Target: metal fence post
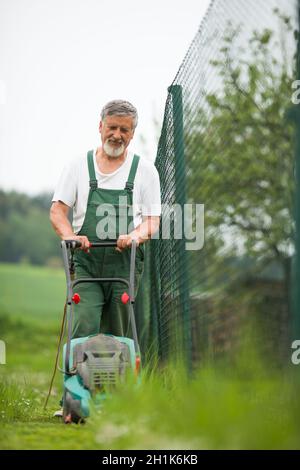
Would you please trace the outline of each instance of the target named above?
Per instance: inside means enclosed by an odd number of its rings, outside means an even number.
[[[184,206],[187,201],[186,180],[186,167],[184,147],[183,105],[182,94],[182,87],[179,85],[171,85],[168,90],[172,97],[173,121],[174,154],[175,164],[175,189],[176,203],[180,204],[182,211],[182,215],[184,214]],[[191,334],[190,306],[189,295],[188,272],[188,264],[187,253],[185,247],[184,222],[184,218],[182,217],[182,239],[178,241],[178,249],[176,254],[180,268],[180,281],[178,286],[180,307],[182,318],[183,337],[184,345],[185,359],[187,363],[188,369],[191,369],[192,361],[191,347],[192,343]]]

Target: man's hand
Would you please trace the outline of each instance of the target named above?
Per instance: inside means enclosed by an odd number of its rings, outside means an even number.
[[[120,252],[124,251],[123,250],[128,248],[132,245],[132,241],[135,240],[138,247],[139,243],[139,241],[138,236],[136,236],[132,234],[127,234],[129,235],[123,234],[125,235],[120,235],[117,241],[117,245],[116,250]]]
[[[71,235],[67,236],[61,238],[64,240],[75,240],[80,242],[81,244],[80,250],[81,249],[85,251],[85,252],[89,252],[90,245],[91,245],[87,237],[85,236],[80,236],[73,234],[75,235]]]

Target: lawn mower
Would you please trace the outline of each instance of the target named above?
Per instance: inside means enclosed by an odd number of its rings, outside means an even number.
[[[116,385],[125,380],[127,374],[132,373],[137,376],[140,371],[141,359],[134,313],[134,289],[136,246],[136,241],[132,242],[130,261],[130,271],[129,280],[124,278],[81,278],[73,279],[74,269],[73,259],[74,251],[81,246],[80,242],[72,240],[61,241],[62,253],[67,285],[66,315],[67,335],[67,341],[63,349],[63,369],[60,369],[63,374],[63,419],[65,423],[82,422],[90,415],[91,399],[97,405],[101,405],[107,396]],[[126,337],[114,336],[110,334],[98,334],[72,339],[73,304],[80,302],[80,295],[73,291],[78,284],[92,282],[116,282],[123,283],[129,291],[122,293],[121,301],[128,306],[128,310],[133,339]],[[117,242],[110,240],[90,244],[90,249],[98,249],[117,246]]]

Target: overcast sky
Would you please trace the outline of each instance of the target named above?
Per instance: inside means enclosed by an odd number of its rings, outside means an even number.
[[[98,124],[101,107],[108,101],[115,98],[123,98],[129,100],[138,108],[140,120],[131,148],[148,158],[154,159],[156,147],[153,119],[157,118],[161,125],[168,86],[172,82],[208,6],[210,0],[126,0],[0,0],[0,189],[15,189],[33,194],[45,190],[52,191],[65,163],[99,144]],[[146,139],[146,143],[142,143],[142,136]]]

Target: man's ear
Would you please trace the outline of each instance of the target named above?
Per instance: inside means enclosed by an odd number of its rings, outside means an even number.
[[[99,128],[99,133],[101,133],[102,129],[102,122],[100,119]]]

